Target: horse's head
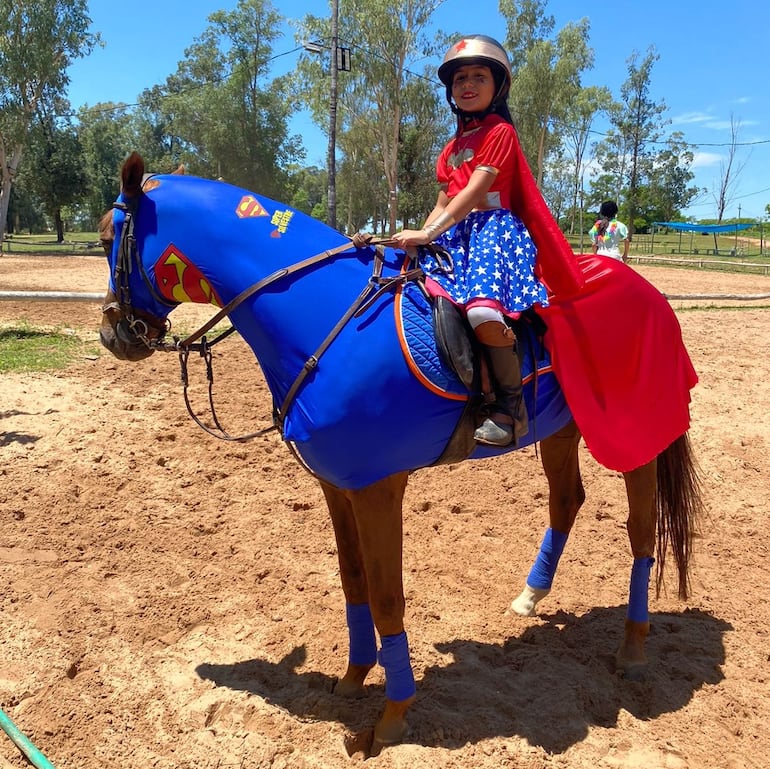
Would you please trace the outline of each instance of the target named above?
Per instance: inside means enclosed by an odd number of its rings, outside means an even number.
[[[110,286],[105,298],[100,333],[100,341],[111,353],[121,360],[138,361],[150,356],[155,350],[155,346],[161,342],[169,326],[165,317],[158,317],[138,307],[132,299],[132,273],[140,272],[130,218],[136,211],[143,194],[142,187],[145,176],[144,160],[134,151],[124,163],[121,172],[121,201],[115,204],[125,217],[122,222],[120,236],[116,243],[115,219],[113,211],[106,213],[99,222],[99,237],[110,265]],[[174,173],[185,173],[181,165]]]

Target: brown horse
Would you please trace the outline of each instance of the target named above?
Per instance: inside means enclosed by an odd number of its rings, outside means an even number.
[[[415,690],[404,626],[405,601],[402,578],[402,504],[410,470],[405,468],[362,486],[343,487],[319,476],[335,533],[342,586],[348,609],[350,645],[347,667],[335,690],[340,696],[359,697],[369,672],[378,661],[385,669],[385,706],[380,718],[364,739],[365,754],[376,755],[384,745],[400,741],[406,732],[406,713],[414,699]],[[135,153],[122,166],[122,189],[115,221],[111,213],[102,220],[102,238],[113,270],[100,333],[103,344],[120,359],[136,362],[160,348],[182,349],[187,341],[170,346],[163,341],[167,326],[166,316],[183,295],[164,296],[158,274],[159,254],[168,252],[172,240],[185,265],[196,267],[195,291],[204,285],[203,298],[231,309],[243,294],[243,285],[231,287],[196,260],[196,248],[206,253],[219,248],[203,222],[212,217],[214,197],[230,195],[260,207],[259,216],[271,216],[270,202],[219,182],[205,182],[202,211],[195,210],[195,198],[188,198],[181,185],[171,204],[158,193],[162,187],[171,190],[181,177],[155,177],[143,182],[144,163]],[[625,630],[616,658],[620,673],[637,678],[646,666],[645,642],[650,627],[646,609],[651,559],[657,559],[656,587],[660,589],[666,554],[670,551],[676,563],[679,596],[686,598],[693,533],[700,506],[700,492],[688,438],[685,432],[644,465],[624,473],[628,502],[627,530],[634,562]],[[550,527],[525,588],[511,606],[516,613],[529,616],[549,590],[562,549],[585,497],[577,455],[581,434],[572,418],[540,441],[540,453],[549,488]],[[256,297],[228,314],[263,362],[270,333],[260,342],[251,343],[248,326],[263,309],[258,289],[269,287],[267,300],[277,301],[276,276],[292,270],[291,266],[265,277],[263,273],[241,278]],[[253,257],[247,256],[233,271],[243,273],[252,262],[267,259],[256,242]],[[277,207],[272,217],[279,237],[286,222],[285,210]],[[278,420],[282,425],[287,405],[285,386],[279,397]],[[272,390],[280,388],[272,378],[272,358],[263,367]],[[178,221],[182,212],[193,215],[193,225]],[[306,267],[297,280],[317,271]],[[285,347],[274,360],[289,356]],[[164,226],[170,226],[173,238],[164,234]],[[230,238],[225,248],[235,249]],[[378,651],[375,630],[381,642]]]

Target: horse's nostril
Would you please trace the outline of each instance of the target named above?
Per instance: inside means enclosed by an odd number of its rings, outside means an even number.
[[[99,334],[101,344],[116,357],[121,360],[128,360],[124,350],[112,328],[103,328],[100,329]]]

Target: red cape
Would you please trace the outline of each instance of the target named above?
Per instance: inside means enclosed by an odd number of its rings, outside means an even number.
[[[683,343],[678,320],[663,294],[627,265],[608,257],[583,255],[576,258],[585,279],[584,287],[570,296],[553,296],[550,307],[537,309],[549,327],[544,340],[551,354],[553,367],[573,416],[593,457],[607,468],[623,472],[632,470],[650,461],[690,428],[690,390],[697,382],[697,376]]]

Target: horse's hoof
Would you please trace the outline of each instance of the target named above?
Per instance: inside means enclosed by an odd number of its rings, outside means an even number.
[[[536,609],[537,603],[550,593],[550,589],[533,588],[526,584],[524,589],[518,597],[512,601],[510,607],[513,612],[523,617],[532,617],[536,616]]]
[[[365,760],[378,756],[384,748],[401,742],[409,731],[404,721],[397,726],[392,722],[384,729],[380,724],[374,729],[369,729],[359,732],[347,732],[344,737],[344,745],[347,755],[351,758],[358,758]]]
[[[405,720],[401,719],[395,719],[385,723],[379,722],[374,730],[373,737],[373,744],[378,744],[380,750],[385,746],[397,744],[403,741],[408,732],[408,727]]]
[[[332,689],[332,693],[338,696],[350,699],[359,699],[365,697],[367,693],[364,686],[354,682],[342,678],[337,680]]]
[[[643,682],[646,680],[648,667],[647,663],[630,663],[632,664],[618,665],[618,672],[621,679],[632,682]]]
[[[372,757],[373,735],[373,729],[370,728],[361,732],[349,732],[344,735],[343,742],[347,755],[351,758],[356,757],[365,760]]]

